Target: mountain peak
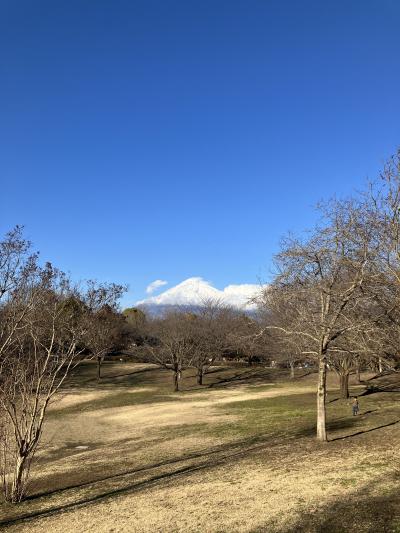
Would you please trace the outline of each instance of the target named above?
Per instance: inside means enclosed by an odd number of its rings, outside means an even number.
[[[258,293],[261,287],[253,284],[230,285],[221,290],[217,289],[209,282],[200,277],[191,277],[171,288],[166,290],[160,294],[137,302],[136,305],[165,306],[203,306],[208,300],[218,300],[223,304],[230,305],[236,308],[246,310],[254,309],[254,304],[248,301]]]

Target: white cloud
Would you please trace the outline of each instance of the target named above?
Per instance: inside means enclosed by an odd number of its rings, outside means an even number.
[[[200,277],[194,277],[188,279],[156,296],[151,297],[136,303],[136,305],[144,305],[148,304],[157,305],[203,305],[205,300],[213,299],[240,309],[254,309],[255,305],[251,300],[261,289],[261,285],[252,284],[230,285],[221,290],[216,288],[209,282]],[[160,285],[158,279],[147,287],[157,283],[157,289]],[[145,291],[150,294],[153,291]],[[161,282],[164,286],[166,282]]]
[[[157,290],[161,287],[168,284],[168,282],[163,280],[158,279],[154,281],[147,286],[146,291],[147,294],[151,294]]]

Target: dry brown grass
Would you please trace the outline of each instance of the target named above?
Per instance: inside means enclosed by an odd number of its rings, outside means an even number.
[[[397,509],[398,469],[400,454],[397,444],[400,410],[396,403],[396,393],[377,393],[361,399],[361,408],[368,412],[356,421],[349,416],[346,402],[337,401],[330,404],[329,412],[335,420],[329,435],[339,438],[327,444],[318,444],[308,431],[315,386],[315,376],[307,376],[294,382],[240,383],[233,388],[225,387],[189,391],[177,396],[164,391],[162,376],[150,386],[148,379],[134,391],[102,389],[95,391],[71,391],[53,408],[35,470],[31,491],[33,498],[17,508],[3,506],[3,517],[12,521],[25,514],[38,514],[28,521],[11,523],[5,527],[8,531],[53,532],[173,532],[197,532],[374,531],[398,531],[395,517],[391,516],[389,524],[379,509],[385,508],[381,498],[387,498],[386,508]],[[79,404],[96,407],[99,397],[111,406],[70,412],[70,408]],[[156,388],[161,387],[165,401],[148,402],[144,395],[146,391],[151,398]],[[365,505],[364,516],[352,522],[353,509]],[[116,394],[122,394],[128,405],[112,407]],[[142,403],[135,403],[135,395],[141,393]]]

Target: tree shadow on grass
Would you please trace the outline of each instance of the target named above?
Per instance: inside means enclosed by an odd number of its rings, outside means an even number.
[[[18,507],[18,514],[16,514],[17,509],[14,505],[8,517],[0,521],[0,528],[21,522],[43,517],[67,511],[73,508],[84,506],[119,495],[132,493],[149,488],[163,481],[167,481],[203,470],[211,469],[247,456],[248,454],[260,452],[272,446],[280,446],[281,441],[273,443],[260,437],[251,437],[253,438],[234,442],[180,457],[102,477],[95,479],[48,491],[44,491],[29,495]],[[24,512],[24,508],[36,502],[36,510],[31,508],[28,512]],[[59,505],[60,497],[67,503]],[[156,472],[167,467],[168,471]],[[81,489],[82,495],[78,494]],[[51,496],[55,496],[54,501]]]
[[[163,480],[170,479],[204,469],[209,468],[209,464],[200,464],[176,469],[176,470],[151,477],[142,481],[129,483],[125,486],[115,488],[115,489],[103,491],[97,494],[77,499],[62,505],[56,505],[47,509],[40,509],[40,510],[20,515],[14,518],[7,519],[0,521],[0,528],[32,519],[46,517],[90,504],[124,494],[129,494],[152,486]],[[129,473],[121,474],[127,476]]]
[[[100,383],[104,380],[106,381],[121,378],[143,374],[156,370],[153,368],[146,368],[144,369],[138,370],[121,374],[114,374],[106,375],[101,378]]]
[[[96,375],[96,370],[94,365],[82,365],[73,372],[63,386],[62,391],[102,390],[111,388],[115,388],[116,384],[121,387],[131,388],[140,385],[145,385],[150,383],[153,385],[159,381],[160,373],[162,379],[163,375],[162,369],[152,367],[148,368],[144,368],[121,374],[107,374],[105,368],[109,365],[103,362],[103,377],[98,381]]]
[[[343,418],[327,421],[326,428],[328,433],[348,429],[354,427],[355,422],[352,418],[348,417],[341,417]],[[316,422],[311,424],[307,424],[302,427],[297,429],[294,434],[297,438],[302,437],[311,437],[315,436],[316,432]]]
[[[84,506],[119,495],[134,493],[143,489],[151,488],[161,482],[165,482],[200,471],[214,468],[251,455],[251,454],[279,448],[292,442],[298,443],[298,438],[314,435],[316,425],[307,423],[302,429],[289,435],[258,435],[248,438],[220,445],[176,458],[172,458],[152,464],[115,473],[99,476],[94,479],[84,479],[72,484],[51,490],[42,490],[30,494],[25,502],[20,505],[18,510],[14,507],[0,523],[0,528],[20,522],[51,515],[70,510],[76,507]],[[353,418],[343,419],[330,422],[329,430],[348,427],[353,424]],[[340,440],[397,424],[400,420],[396,420],[387,424],[342,437],[334,438],[330,441]],[[307,529],[296,529],[295,531],[314,531]],[[315,531],[330,531],[330,529],[315,529]],[[321,444],[314,441],[317,447]],[[346,528],[340,531],[351,531]],[[307,440],[307,446],[312,442]],[[46,477],[46,483],[51,481]],[[64,502],[60,506],[60,499]]]
[[[389,371],[384,371],[386,372],[379,373],[372,377],[367,380],[370,381],[371,381],[384,378],[389,376],[393,375],[393,372]]]
[[[252,437],[215,446],[192,453],[188,453],[181,456],[164,460],[154,464],[146,465],[117,473],[113,473],[105,476],[101,476],[74,484],[66,485],[52,490],[38,491],[28,496],[25,501],[34,500],[46,496],[67,491],[71,489],[80,488],[113,479],[122,478],[130,475],[153,470],[162,467],[181,463],[192,460],[210,458],[210,464],[212,464],[213,458],[226,459],[247,455],[246,454],[262,450],[268,447],[277,446],[283,442],[282,438],[275,435],[254,435]],[[128,440],[125,438],[123,442]]]
[[[275,382],[285,374],[282,372],[277,373],[275,369],[263,368],[250,368],[244,370],[235,372],[235,374],[230,376],[221,378],[217,381],[208,385],[208,388],[227,388],[233,386],[245,384],[262,384]]]
[[[366,390],[358,395],[359,396],[367,396],[372,394],[385,392],[390,393],[396,393],[400,392],[400,384],[396,386],[392,384],[382,385],[374,385],[368,384]]]
[[[304,374],[298,375],[295,376],[295,380],[300,379],[302,379],[312,374],[314,374],[317,372],[314,370],[308,370],[310,371],[306,371]]]
[[[400,392],[400,377],[397,373],[389,372],[375,376],[364,383],[366,387],[365,391],[358,396],[365,396],[376,393],[385,392]]]
[[[385,494],[385,484],[388,480],[384,478],[374,481],[374,486],[371,484],[360,492],[348,494],[341,499],[329,505],[326,505],[314,512],[307,510],[298,522],[292,527],[284,531],[288,533],[386,533],[399,531],[400,521],[400,494],[398,490],[392,490]],[[375,496],[370,495],[374,487],[382,483],[381,495]]]
[[[217,382],[212,383],[208,385],[208,388],[213,388],[226,387],[230,385],[240,383],[240,384],[245,383],[250,383],[261,379],[261,375],[265,379],[265,373],[255,371],[252,369],[250,370],[238,371],[233,375],[223,378],[219,378]]]
[[[63,483],[60,487],[60,475],[46,477],[46,486],[56,486],[54,490],[45,490],[37,488],[32,484],[35,491],[28,496],[27,500],[33,500],[54,494],[91,485],[109,480],[127,476],[168,465],[178,464],[190,460],[225,454],[236,456],[253,452],[292,442],[295,439],[315,436],[315,423],[304,419],[304,425],[297,429],[291,428],[289,432],[279,432],[257,433],[244,438],[237,438],[230,442],[207,448],[198,452],[185,454],[179,457],[166,460],[158,463],[123,471],[118,473],[113,472],[109,475],[96,475],[93,471],[84,473],[85,472],[70,473],[70,477],[80,480],[65,485],[65,476],[61,477]],[[52,458],[57,459],[80,453],[79,446],[87,444],[86,442],[74,442],[52,452]],[[91,443],[89,447],[91,452],[102,445]],[[132,443],[132,437],[118,441],[120,443]],[[49,456],[39,458],[37,462],[48,462]],[[148,443],[135,443],[135,450],[139,447],[148,445]],[[174,436],[169,440],[174,440]],[[82,480],[82,476],[87,478]]]
[[[346,439],[363,434],[372,432],[381,429],[395,425],[399,423],[400,419],[394,421],[371,428],[361,430],[351,434],[339,437],[336,437],[328,440],[331,442],[338,440],[342,440]]]
[[[62,391],[96,391],[113,389],[117,386],[121,388],[131,388],[141,386],[148,386],[172,390],[172,372],[167,369],[155,366],[131,371],[128,367],[124,373],[119,365],[117,373],[111,373],[117,363],[107,361],[102,364],[102,378],[97,381],[96,366],[93,362],[82,363],[69,377],[63,387]],[[213,368],[207,371],[204,377],[206,381],[213,381],[202,386],[196,385],[196,369],[188,369],[184,371],[181,386],[181,391],[192,391],[246,384],[254,384],[275,381],[282,377],[282,373],[277,374],[275,370],[256,367],[241,369],[226,366]]]
[[[331,442],[338,440],[342,440],[357,436],[365,433],[369,433],[381,429],[395,425],[400,422],[400,420],[396,420],[371,428],[367,427],[365,429],[357,425],[364,422],[361,416],[380,411],[377,409],[373,410],[367,411],[361,415],[357,416],[346,416],[327,421],[326,427],[328,435],[328,441]],[[316,431],[316,424],[310,424],[298,429],[295,433],[296,437],[311,437],[315,435]],[[353,431],[352,433],[344,435],[330,437],[330,434],[349,429],[358,429],[358,431]]]

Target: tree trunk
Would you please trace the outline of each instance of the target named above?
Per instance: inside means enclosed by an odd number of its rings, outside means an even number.
[[[359,384],[361,383],[361,379],[360,364],[357,358],[356,363],[355,374],[356,378],[356,382]]]
[[[97,357],[97,380],[99,381],[101,378],[101,367],[102,359],[101,357]]]
[[[26,456],[18,456],[17,461],[15,467],[14,478],[12,483],[11,492],[11,503],[17,503],[21,502],[24,496],[24,475],[26,459]]]
[[[179,371],[174,371],[173,381],[174,385],[174,392],[178,392],[179,390]]]
[[[199,385],[203,385],[203,369],[199,369],[197,375],[197,384]]]
[[[327,371],[325,355],[320,355],[319,362],[318,388],[317,399],[317,439],[321,441],[327,441],[326,428],[326,375]]]
[[[343,374],[339,374],[340,384],[340,388],[341,398],[345,399],[349,398],[349,375],[350,374],[347,373]]]
[[[290,375],[291,379],[294,379],[295,377],[295,367],[294,362],[290,361],[289,363],[290,367]]]
[[[383,372],[383,364],[382,359],[383,358],[379,357],[378,362],[378,366],[379,374],[382,374]]]

